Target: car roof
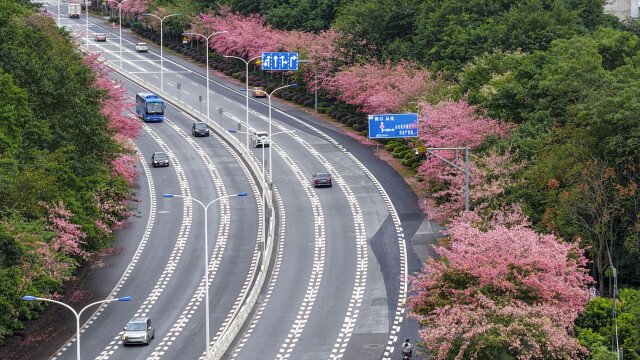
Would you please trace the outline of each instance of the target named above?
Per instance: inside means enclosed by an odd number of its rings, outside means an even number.
[[[166,153],[164,152],[154,152],[153,155],[162,155],[166,156]]]
[[[148,45],[144,42],[140,42],[142,43],[137,43],[137,45]]]
[[[317,177],[330,177],[330,174],[328,173],[315,173],[314,175]]]
[[[144,317],[133,317],[129,322],[130,323],[145,322],[150,318]]]

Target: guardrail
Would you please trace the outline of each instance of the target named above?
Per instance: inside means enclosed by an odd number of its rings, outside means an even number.
[[[265,188],[261,189],[266,200],[267,218],[263,222],[268,225],[264,237],[262,252],[261,267],[256,267],[252,277],[252,287],[241,306],[237,308],[231,319],[224,328],[217,340],[211,347],[211,358],[206,360],[218,359],[222,358],[244,325],[256,304],[265,281],[271,258],[274,243],[275,221],[275,209],[273,205],[273,196],[270,183],[264,179]],[[125,78],[153,92],[178,109],[188,114],[199,121],[205,122],[209,126],[221,137],[225,139],[244,159],[250,170],[257,179],[261,179],[263,172],[255,156],[249,152],[246,146],[239,140],[220,125],[209,119],[194,108],[137,76],[126,71],[117,65],[107,62],[108,66],[114,71]],[[262,185],[262,181],[257,181],[258,186]]]

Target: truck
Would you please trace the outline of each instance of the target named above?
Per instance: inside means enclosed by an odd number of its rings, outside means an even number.
[[[68,14],[69,12],[69,18],[80,18],[81,12],[81,4],[74,3],[70,3],[72,4],[69,4],[69,8]]]
[[[251,137],[253,144],[254,148],[261,147],[269,147],[270,145],[270,141],[269,137],[268,132],[264,131],[254,131]]]

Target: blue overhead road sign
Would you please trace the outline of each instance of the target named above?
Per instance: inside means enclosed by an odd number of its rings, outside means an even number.
[[[418,113],[413,113],[411,114],[391,114],[369,115],[369,130],[368,137],[373,139],[382,138],[393,138],[418,137]]]
[[[266,53],[262,53],[261,65],[263,70],[298,70],[298,53],[286,52],[268,52]]]

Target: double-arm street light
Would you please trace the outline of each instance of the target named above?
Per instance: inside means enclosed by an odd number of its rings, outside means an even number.
[[[86,42],[87,52],[89,52],[89,47],[90,49],[89,42],[89,10],[88,1],[90,0],[85,0],[84,2],[85,6],[86,16]]]
[[[246,137],[246,143],[247,151],[249,148],[249,135],[248,131],[249,127],[249,89],[248,85],[249,69],[249,63],[256,59],[261,58],[261,55],[245,60],[242,58],[234,56],[229,56],[225,55],[224,58],[233,58],[238,59],[244,62],[246,66],[245,79],[246,87],[245,92],[246,90],[246,130],[247,128]]]
[[[207,119],[210,120],[210,115],[209,92],[209,44],[209,39],[215,35],[223,33],[225,33],[228,31],[219,31],[221,32],[216,32],[206,36],[202,34],[189,32],[185,33],[185,35],[192,35],[199,36],[206,39],[206,71],[207,75],[206,78],[207,86],[206,84],[207,110]]]
[[[154,14],[146,13],[141,14],[144,16],[149,16],[157,18],[160,22],[161,26],[160,27],[161,36],[160,43],[160,50],[161,64],[160,68],[161,72],[161,79],[160,77],[161,85],[161,90],[164,91],[164,86],[163,88],[164,83],[163,78],[163,23],[164,19],[175,16],[179,16],[182,14],[180,13],[167,15],[161,18],[158,16]]]
[[[267,91],[260,90],[268,97],[269,107],[269,131],[268,129],[269,137],[269,173],[272,178],[272,149],[271,151],[272,145],[271,135],[272,125],[272,109],[271,98],[274,93],[284,88],[298,86],[296,85],[298,84],[294,83],[277,88],[270,93],[265,92]]]
[[[81,360],[80,335],[80,318],[83,312],[90,307],[98,304],[107,303],[115,301],[130,301],[133,299],[130,296],[117,298],[108,299],[92,303],[84,307],[80,312],[76,312],[72,307],[62,302],[46,298],[41,298],[27,295],[23,297],[23,300],[32,301],[43,301],[55,303],[63,306],[67,308],[72,311],[76,318],[76,324],[77,356],[77,360]]]
[[[188,201],[192,201],[201,205],[204,210],[204,217],[205,245],[204,250],[205,264],[205,328],[206,326],[205,335],[206,339],[205,340],[206,359],[210,359],[209,341],[210,339],[209,330],[209,276],[208,257],[209,259],[208,248],[208,207],[212,204],[223,199],[239,196],[245,196],[249,195],[245,192],[236,194],[224,196],[212,200],[206,205],[200,201],[192,197],[172,194],[163,194],[163,196],[168,198],[177,197],[184,198]]]
[[[115,0],[109,0],[115,2],[118,4],[119,12],[119,33],[120,59],[120,66],[122,69],[122,62],[123,64],[122,55],[122,11],[121,7],[124,2],[129,1],[127,0],[119,0],[121,1]]]

